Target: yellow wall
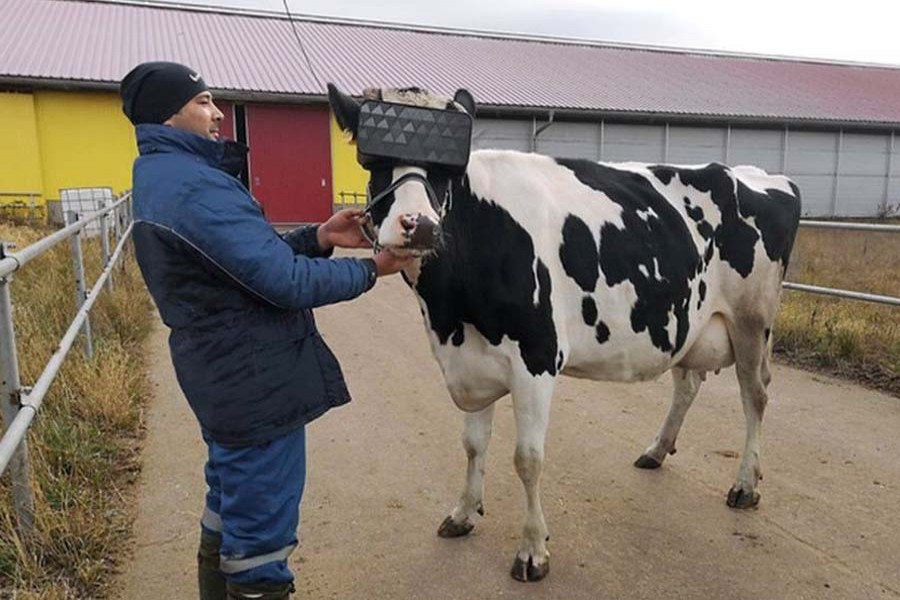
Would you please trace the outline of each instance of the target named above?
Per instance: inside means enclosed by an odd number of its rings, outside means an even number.
[[[364,205],[366,188],[368,181],[368,172],[361,168],[356,159],[356,145],[349,142],[332,114],[331,121],[331,151],[334,204],[342,203],[340,192],[358,192],[357,203]],[[344,204],[352,202],[352,196],[345,196]]]
[[[38,139],[35,121],[34,97],[30,94],[22,93],[0,93],[0,130],[4,139],[0,147],[0,194],[30,192],[43,193],[43,187]],[[18,201],[29,203],[30,198],[26,196],[9,197],[0,195],[0,203],[8,203]],[[37,205],[43,205],[43,197],[35,198]]]
[[[0,93],[0,132],[11,132],[12,144],[0,144],[0,191],[36,191],[42,194],[41,200],[59,200],[61,188],[86,187],[112,187],[116,195],[131,187],[131,166],[137,154],[133,128],[122,113],[119,96],[112,92],[81,92],[38,90],[31,94]],[[356,146],[348,142],[332,115],[331,122],[331,150],[334,203],[341,203],[340,191],[357,193],[357,203],[364,204],[368,173],[359,166],[356,160]],[[345,196],[345,203],[352,202],[352,196]]]
[[[60,199],[60,188],[83,187],[112,187],[117,194],[131,187],[131,165],[137,154],[133,127],[121,111],[121,101],[116,93],[94,92],[36,91],[34,95],[38,138],[42,162],[43,190],[47,199]]]

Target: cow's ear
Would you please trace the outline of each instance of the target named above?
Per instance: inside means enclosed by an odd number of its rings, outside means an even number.
[[[341,92],[332,83],[327,83],[329,103],[335,115],[339,126],[355,140],[357,135],[360,106],[353,98]]]
[[[468,90],[460,88],[454,95],[454,101],[460,104],[465,109],[468,114],[474,118],[476,110],[476,104],[473,96]]]

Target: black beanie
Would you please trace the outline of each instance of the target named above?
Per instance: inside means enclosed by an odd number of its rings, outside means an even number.
[[[184,65],[170,62],[147,62],[137,66],[124,77],[120,86],[120,92],[123,102],[123,112],[134,125],[145,123],[162,124],[176,113],[196,95],[209,89],[201,76]]]

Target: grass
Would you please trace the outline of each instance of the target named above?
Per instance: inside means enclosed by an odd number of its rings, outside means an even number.
[[[852,379],[900,397],[900,307],[846,300],[794,291],[784,291],[776,330],[775,349],[777,355],[794,364],[823,370],[832,374]],[[900,234],[800,228],[787,278],[791,281],[828,287],[900,297]]]
[[[132,256],[125,256],[125,267],[114,270],[114,293],[104,290],[91,313],[95,355],[91,362],[84,357],[82,338],[77,339],[49,392],[28,436],[35,504],[36,533],[33,539],[20,540],[16,532],[8,475],[0,481],[0,598],[32,599],[99,598],[107,596],[112,576],[131,534],[131,496],[139,467],[139,452],[143,426],[143,407],[149,393],[140,349],[152,323],[151,305]],[[12,286],[16,331],[22,383],[34,384],[75,314],[74,276],[69,244],[65,241],[15,274]],[[0,240],[15,242],[20,250],[52,230],[6,224],[0,224]],[[93,284],[101,270],[99,237],[85,242],[86,279]]]

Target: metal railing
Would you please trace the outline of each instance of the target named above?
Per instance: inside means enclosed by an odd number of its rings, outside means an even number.
[[[342,209],[349,208],[359,209],[364,208],[367,200],[366,192],[346,191],[342,190],[337,193],[339,199],[333,203],[333,210],[336,212]]]
[[[854,291],[844,290],[784,281],[782,285],[786,289],[824,295],[828,295],[848,299],[900,306],[900,298]],[[799,224],[803,227],[829,229],[858,230],[862,231],[879,232],[900,233],[900,225],[841,222],[806,220],[801,220]]]
[[[30,483],[26,434],[64,360],[81,330],[85,333],[85,352],[90,359],[93,352],[90,330],[89,313],[105,284],[111,290],[113,268],[120,257],[132,231],[131,195],[129,191],[108,207],[81,216],[71,213],[64,228],[17,252],[7,252],[8,245],[0,242],[0,366],[2,378],[0,401],[5,431],[0,441],[0,477],[10,467],[13,500],[19,527],[23,533],[30,534],[34,527],[34,501]],[[57,348],[32,387],[21,386],[10,287],[13,274],[35,258],[67,239],[71,240],[76,282],[75,286],[78,310]],[[101,245],[103,269],[90,291],[86,288],[81,240],[82,229],[99,219],[102,233]],[[112,255],[109,249],[110,226],[116,242]]]
[[[0,192],[0,214],[17,216],[21,214],[27,215],[27,220],[30,224],[38,218],[39,208],[43,218],[43,209],[37,205],[36,200],[43,195],[39,192]]]
[[[337,193],[340,198],[340,204],[365,204],[367,199],[366,192],[346,191],[343,190]]]

